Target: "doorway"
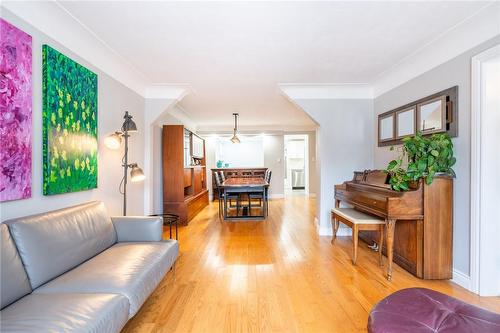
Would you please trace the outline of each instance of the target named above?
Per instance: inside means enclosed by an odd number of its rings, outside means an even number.
[[[293,135],[284,135],[284,190],[285,196],[304,196],[309,195],[309,148],[308,135],[304,134],[295,134]]]
[[[498,216],[500,216],[500,179],[497,174],[500,169],[500,156],[497,145],[500,141],[500,97],[500,44],[477,55],[472,58],[471,127],[471,286],[471,290],[482,296],[500,296],[500,251],[498,251],[498,240],[500,236],[500,226],[498,222]]]

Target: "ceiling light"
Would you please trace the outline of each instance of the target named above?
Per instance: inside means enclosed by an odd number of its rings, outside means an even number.
[[[237,119],[239,115],[238,113],[233,113],[234,119],[234,124],[233,137],[231,138],[231,142],[235,143],[239,143],[241,142],[237,135]]]

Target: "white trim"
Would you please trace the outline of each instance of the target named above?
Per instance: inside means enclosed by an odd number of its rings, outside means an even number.
[[[453,269],[453,273],[452,282],[453,282],[468,290],[471,290],[472,292],[471,285],[471,280],[470,276],[467,275],[462,272],[455,269]]]
[[[305,99],[369,99],[373,98],[373,90],[371,86],[365,83],[332,83],[328,84],[312,83],[280,83],[278,86],[282,94],[286,95],[290,100]]]
[[[68,49],[86,61],[142,96],[147,85],[147,78],[132,66],[128,61],[96,35],[93,31],[72,15],[59,3],[55,1],[35,1],[31,2],[19,1],[1,1],[2,12],[6,9],[14,15],[18,17]]]
[[[61,1],[0,1],[2,11],[6,10],[40,31],[77,55],[87,62],[145,98],[174,98],[180,94],[184,95],[177,99],[181,100],[186,94],[192,93],[191,87],[187,84],[152,84],[150,79],[140,71],[129,61],[101,38],[83,22],[69,12]]]
[[[187,95],[193,93],[192,87],[188,84],[153,84],[146,87],[143,95],[145,98],[156,99],[175,99],[179,101],[183,99]]]
[[[471,223],[470,232],[470,284],[468,289],[476,293],[481,294],[480,282],[481,270],[480,263],[482,249],[481,240],[481,226],[483,222],[481,214],[482,179],[481,170],[481,144],[482,138],[481,129],[482,123],[481,119],[482,115],[481,94],[482,79],[481,70],[482,63],[496,56],[500,55],[500,44],[499,44],[471,58],[471,160],[471,200],[470,205],[471,209],[470,216]]]
[[[269,197],[269,199],[281,199],[285,198],[284,194],[271,194]]]
[[[316,228],[316,230],[319,236],[333,236],[333,231],[331,225],[331,224],[323,226],[319,225],[319,221],[317,217],[316,218],[315,216],[314,221]],[[337,236],[339,237],[348,236],[352,236],[352,229],[344,226],[340,225],[338,230],[337,231]]]
[[[261,134],[263,133],[267,135],[282,135],[288,132],[308,132],[315,131],[318,127],[315,125],[307,125],[303,126],[289,125],[254,125],[250,126],[238,126],[238,132],[244,134]],[[201,133],[205,135],[215,134],[224,135],[233,135],[233,130],[232,125],[202,125],[198,127],[198,133]]]
[[[415,51],[392,67],[379,74],[371,83],[374,89],[374,97],[377,97],[418,76],[448,61],[482,43],[500,34],[500,22],[499,18],[500,8],[500,2],[492,2],[484,6],[470,16],[436,37],[436,38]]]

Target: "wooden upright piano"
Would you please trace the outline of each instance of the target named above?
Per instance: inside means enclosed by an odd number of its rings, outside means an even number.
[[[392,274],[392,260],[396,263],[419,278],[428,279],[452,279],[452,238],[453,216],[453,179],[448,176],[436,176],[432,184],[428,185],[422,180],[412,186],[411,191],[399,192],[391,189],[389,182],[389,175],[381,170],[367,170],[363,172],[354,172],[353,179],[335,187],[335,204],[338,208],[341,202],[354,206],[358,210],[376,215],[386,220],[386,245],[383,249],[388,259],[387,277],[390,281]],[[370,244],[377,240],[377,235],[373,232],[360,232],[360,238]]]

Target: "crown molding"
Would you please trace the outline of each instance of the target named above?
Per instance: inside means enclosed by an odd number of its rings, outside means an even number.
[[[291,101],[298,99],[369,99],[377,97],[418,76],[442,64],[490,39],[500,35],[500,2],[495,1],[485,6],[406,57],[392,67],[379,74],[374,80],[368,83],[334,83],[330,84],[320,83],[286,83],[278,84],[279,92]],[[138,70],[82,22],[74,16],[58,1],[2,1],[0,5],[2,10],[6,10],[36,28],[97,68],[145,98],[175,98],[179,100],[193,91],[188,84],[152,84],[145,75]]]
[[[101,39],[90,29],[65,9],[61,4],[56,1],[1,1],[2,11],[6,10],[26,22],[63,46],[100,70],[139,94],[143,97],[147,82],[145,76],[138,71],[127,61]]]
[[[317,128],[317,126],[293,126],[271,125],[251,125],[249,126],[239,126],[238,133],[244,135],[249,135],[264,134],[268,135],[287,134],[302,134],[300,133],[315,131]],[[203,125],[197,127],[197,133],[205,135],[213,134],[226,135],[232,135],[233,129],[231,125],[223,126],[225,125]]]
[[[189,84],[152,84],[147,86],[146,85],[143,95],[145,98],[154,99],[174,99],[180,101],[187,95],[193,93],[193,90]]]
[[[305,99],[369,99],[373,98],[373,90],[371,86],[365,83],[308,83],[304,84],[298,83],[282,83],[277,85],[282,93],[290,100]]]
[[[500,2],[494,2],[486,5],[470,16],[436,37],[435,39],[424,45],[392,67],[378,75],[371,83],[374,91],[374,97],[377,97],[418,76],[448,61],[488,40],[500,35]]]

